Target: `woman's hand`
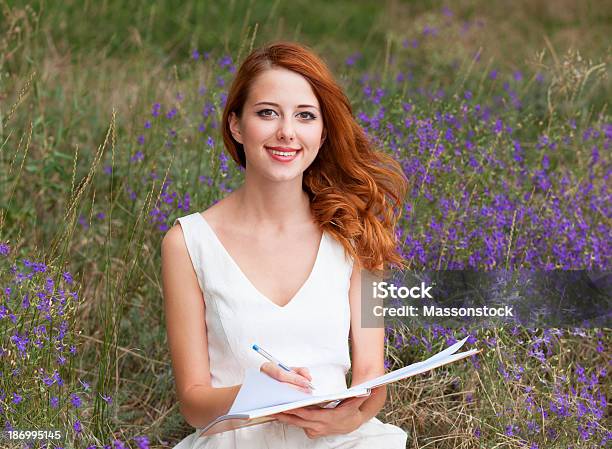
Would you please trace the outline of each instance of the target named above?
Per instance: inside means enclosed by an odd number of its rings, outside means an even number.
[[[272,416],[278,419],[280,422],[297,426],[302,427],[308,438],[312,439],[329,435],[350,433],[360,427],[365,420],[364,416],[359,408],[363,402],[370,397],[367,396],[363,397],[356,397],[345,400],[340,405],[335,408],[329,409],[323,409],[317,405],[313,406],[299,408],[276,414]]]
[[[295,372],[289,372],[281,368],[277,365],[271,362],[265,362],[260,367],[260,371],[279,381],[290,384],[292,386],[306,393],[313,393],[307,383],[313,380],[308,369],[304,367],[289,367]]]

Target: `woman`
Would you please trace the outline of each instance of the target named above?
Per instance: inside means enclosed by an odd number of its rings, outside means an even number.
[[[352,115],[351,105],[323,62],[308,47],[283,41],[253,51],[243,62],[230,89],[223,116],[223,143],[233,159],[245,169],[245,184],[205,211],[179,218],[162,241],[162,271],[164,303],[170,350],[181,412],[187,422],[198,429],[228,411],[240,387],[246,368],[257,368],[276,379],[306,391],[310,380],[319,395],[347,387],[345,376],[351,365],[348,342],[352,344],[352,385],[384,374],[384,329],[360,327],[360,269],[380,273],[386,264],[404,265],[395,248],[394,227],[408,185],[399,165],[385,154],[375,151]],[[193,433],[180,442],[177,448],[405,448],[407,435],[402,429],[375,419],[386,398],[386,387],[379,387],[369,397],[351,398],[332,410],[313,406],[278,414],[275,421],[208,436]],[[264,359],[250,348],[255,342],[292,367],[294,372],[286,372]]]

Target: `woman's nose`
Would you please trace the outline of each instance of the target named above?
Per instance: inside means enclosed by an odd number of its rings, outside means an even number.
[[[279,127],[277,135],[279,139],[293,140],[295,136],[294,134],[295,132],[292,122],[292,117],[287,117],[279,122]]]

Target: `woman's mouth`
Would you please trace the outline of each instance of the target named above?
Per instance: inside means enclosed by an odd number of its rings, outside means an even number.
[[[265,147],[268,152],[273,159],[282,162],[289,162],[295,159],[297,154],[301,150],[297,149],[286,148],[274,147]]]

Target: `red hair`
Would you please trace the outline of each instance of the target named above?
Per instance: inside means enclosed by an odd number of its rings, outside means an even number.
[[[342,244],[346,254],[351,256],[360,267],[378,273],[389,264],[404,268],[404,260],[396,249],[397,240],[394,232],[408,187],[408,182],[399,163],[390,156],[376,149],[354,117],[349,101],[324,62],[309,47],[291,42],[276,42],[252,51],[242,63],[230,88],[223,113],[222,132],[225,147],[236,163],[246,168],[244,147],[234,139],[229,128],[229,117],[232,111],[240,118],[253,80],[262,72],[275,67],[288,69],[301,75],[309,82],[319,102],[326,135],[326,139],[313,163],[305,170],[303,178],[303,189],[309,195],[311,210],[316,221]]]

